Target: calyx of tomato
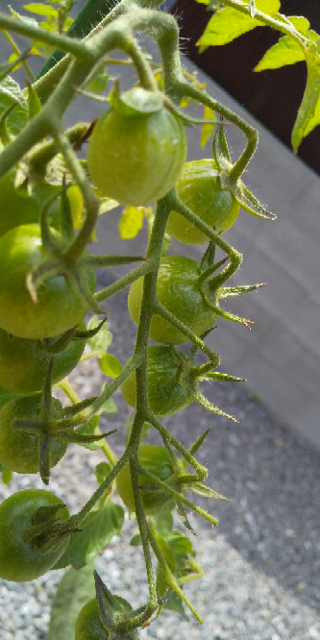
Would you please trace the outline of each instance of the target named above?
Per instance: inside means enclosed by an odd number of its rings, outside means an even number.
[[[72,525],[72,521],[67,520],[60,524],[61,517],[58,512],[66,506],[63,504],[57,504],[55,505],[39,507],[33,514],[31,518],[31,526],[27,528],[23,531],[22,536],[25,542],[30,542],[35,550],[40,553],[46,553],[49,551],[54,551],[60,547],[62,541],[69,536],[80,531]]]
[[[219,169],[219,175],[222,189],[229,189],[240,206],[249,213],[257,217],[271,220],[275,220],[277,216],[266,209],[254,195],[252,194],[239,177],[234,177],[233,172],[234,165],[232,163],[230,154],[225,136],[223,123],[216,124],[216,131],[214,136],[212,145],[214,158]]]
[[[75,427],[86,422],[85,409],[92,405],[96,398],[90,398],[71,407],[61,408],[60,404],[52,396],[52,383],[51,383],[53,364],[53,358],[51,358],[50,365],[41,398],[39,412],[37,416],[32,416],[32,420],[25,420],[15,419],[12,424],[12,429],[26,430],[28,433],[36,436],[38,441],[39,461],[39,468],[40,476],[44,484],[48,485],[50,477],[50,459],[52,447],[55,442],[84,444],[96,442],[115,432],[115,430],[99,435],[89,435],[81,434],[74,430]]]
[[[110,94],[110,101],[114,109],[125,116],[150,115],[159,111],[164,108],[167,98],[160,92],[147,90],[141,87],[133,87],[128,92],[120,93],[119,83],[116,82],[113,89]]]
[[[97,603],[98,601],[99,614],[101,622],[108,634],[108,640],[139,640],[135,630],[133,620],[135,616],[143,611],[143,609],[133,610],[130,611],[126,610],[114,596],[103,582],[96,571],[94,573],[96,593]]]

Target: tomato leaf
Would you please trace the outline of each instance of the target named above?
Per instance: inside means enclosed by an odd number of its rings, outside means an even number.
[[[96,477],[99,484],[101,484],[104,480],[109,474],[112,468],[110,464],[104,461],[100,463],[94,468],[94,473]]]
[[[183,603],[181,599],[177,593],[173,592],[163,605],[163,609],[174,611],[178,613],[187,619],[188,619],[188,617],[185,612]]]
[[[268,69],[274,69],[293,64],[305,60],[304,52],[297,42],[289,36],[285,36],[280,38],[278,42],[268,50],[253,71],[259,72]]]
[[[54,568],[56,569],[65,567],[71,564],[74,568],[78,569],[87,564],[98,554],[102,553],[104,549],[108,546],[112,538],[120,533],[124,520],[124,510],[120,505],[113,503],[109,498],[106,504],[100,509],[93,509],[85,519],[81,526],[82,532],[73,534],[70,538],[69,544],[65,552]]]
[[[179,531],[172,531],[167,538],[168,543],[175,555],[181,555],[185,556],[190,555],[195,556],[195,552],[193,548],[192,544],[189,538]]]
[[[142,545],[142,539],[140,534],[135,534],[132,538],[130,542],[130,546],[137,547]]]
[[[230,7],[226,7],[215,12],[210,20],[203,34],[197,44],[200,46],[200,51],[204,50],[209,46],[223,45],[232,41],[239,36],[252,30],[258,26],[265,26],[265,24],[255,18],[252,18],[249,13],[245,14],[241,13],[237,10]],[[256,0],[256,8],[261,11],[269,15],[276,15],[280,7],[280,0]],[[247,5],[250,0],[244,0]]]
[[[98,358],[98,364],[101,370],[105,375],[114,379],[120,374],[122,370],[122,366],[119,360],[114,356],[110,354],[105,354],[100,358]]]
[[[48,17],[51,17],[58,18],[59,14],[57,10],[52,7],[51,6],[40,3],[29,3],[31,4],[24,5],[23,8],[32,13]]]
[[[124,210],[119,225],[120,237],[122,240],[129,239],[136,237],[140,230],[142,229],[143,225],[144,209],[141,207],[127,206]]]
[[[93,573],[94,569],[94,561],[78,571],[71,567],[64,575],[59,584],[52,604],[49,628],[49,633],[48,640],[74,640],[74,633],[75,623],[79,613],[85,604],[95,596],[95,589]]]
[[[315,128],[320,122],[320,107],[319,103],[320,91],[320,58],[317,53],[317,44],[313,43],[306,52],[307,70],[307,81],[304,94],[297,116],[292,133],[291,140],[294,153],[296,153],[303,138]]]
[[[7,118],[6,121],[7,126],[10,133],[15,136],[23,129],[27,122],[28,118],[28,103],[18,84],[8,75],[0,84],[0,118],[14,102],[16,105]]]

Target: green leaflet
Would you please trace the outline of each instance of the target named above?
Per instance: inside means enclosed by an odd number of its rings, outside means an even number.
[[[105,375],[114,379],[120,374],[122,370],[122,366],[119,360],[114,356],[110,354],[105,354],[100,358],[98,358],[98,364],[100,368]]]
[[[48,640],[74,640],[74,630],[76,620],[80,611],[87,602],[95,597],[95,588],[93,575],[94,565],[94,561],[79,571],[71,567],[63,576],[58,586],[52,606],[50,620]]]
[[[311,132],[320,122],[320,107],[319,103],[320,89],[320,58],[316,50],[316,44],[312,43],[310,47],[306,52],[307,72],[307,81],[305,90],[301,105],[300,105],[292,133],[291,141],[294,153],[296,153],[303,138]]]
[[[109,498],[105,505],[100,509],[93,509],[85,519],[81,526],[81,532],[73,534],[70,538],[68,547],[54,568],[55,569],[66,567],[70,564],[75,568],[81,568],[93,559],[98,553],[102,553],[111,541],[112,537],[120,533],[124,519],[124,510],[120,505],[113,503]]]
[[[293,64],[297,62],[305,60],[305,55],[301,46],[289,36],[284,36],[279,39],[279,41],[268,50],[253,71],[259,72],[268,69],[274,69]]]
[[[200,50],[202,51],[209,46],[213,46],[222,45],[230,42],[241,35],[250,31],[258,26],[265,26],[262,22],[250,16],[230,7],[226,7],[216,12],[209,22],[202,36],[197,44],[200,45]],[[275,16],[280,8],[280,4],[279,0],[256,0],[255,4],[257,9],[269,15]],[[242,4],[249,4],[249,0],[245,0]]]
[[[10,133],[15,136],[23,129],[28,119],[28,103],[18,84],[8,75],[0,84],[0,118],[14,102],[16,105],[9,115],[6,121],[7,126]]]
[[[52,7],[51,6],[40,3],[31,3],[23,6],[28,11],[42,16],[58,18],[58,11]]]

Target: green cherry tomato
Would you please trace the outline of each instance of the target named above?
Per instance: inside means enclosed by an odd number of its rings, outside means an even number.
[[[98,601],[94,598],[87,603],[81,610],[76,621],[75,632],[75,640],[108,640],[109,634],[102,624],[99,613]]]
[[[148,396],[150,407],[155,415],[165,417],[175,413],[190,405],[193,401],[197,388],[193,387],[191,382],[185,386],[179,383],[178,379],[184,357],[182,353],[180,363],[172,348],[162,345],[148,347],[147,377],[148,385]],[[136,386],[135,371],[121,384],[121,390],[126,401],[131,407],[136,408]]]
[[[109,633],[102,624],[100,617],[98,603],[96,597],[87,603],[81,610],[76,621],[75,632],[75,640],[109,640]],[[113,596],[126,612],[130,613],[132,609],[131,605],[127,601],[120,597],[115,595]]]
[[[47,375],[50,362],[52,356],[44,347],[44,343],[40,340],[33,340],[17,337],[0,328],[0,385],[13,392],[18,393],[34,393],[42,390]],[[54,384],[58,382],[68,375],[75,367],[78,363],[83,353],[85,346],[85,340],[72,340],[65,350],[53,356],[53,360],[52,383]],[[85,324],[81,322],[80,329],[85,330]]]
[[[235,222],[240,211],[240,207],[230,190],[221,188],[219,173],[213,159],[192,161],[185,164],[176,184],[177,192],[183,203],[204,222],[214,229],[219,234],[226,232]],[[170,215],[166,230],[169,235],[186,244],[201,244],[209,242],[209,237],[178,213],[174,211]]]
[[[30,339],[52,337],[59,335],[80,323],[88,309],[82,298],[74,292],[67,280],[63,275],[53,277],[43,283],[37,291],[38,303],[33,302],[26,286],[26,279],[31,270],[42,262],[43,254],[40,229],[39,225],[31,224],[10,229],[0,240],[0,327],[16,336]],[[92,271],[87,271],[88,284],[92,291],[94,287],[94,275]]]
[[[188,326],[196,335],[200,335],[212,327],[216,318],[216,314],[210,307],[200,289],[199,280],[201,273],[200,265],[196,262],[184,257],[172,256],[162,260],[159,271],[157,285],[157,293],[159,301],[179,320]],[[159,315],[154,315],[151,323],[150,338],[156,341],[166,344],[179,344],[189,341],[186,336]],[[143,278],[141,277],[134,282],[130,289],[128,300],[129,312],[133,321],[138,325],[139,313],[141,304],[143,287]],[[214,305],[215,299],[209,301]]]
[[[39,462],[38,439],[36,435],[31,433],[26,429],[13,429],[13,420],[31,421],[39,416],[41,405],[41,395],[38,394],[34,396],[22,397],[5,404],[0,411],[0,463],[12,471],[23,474],[34,474],[39,472]],[[50,452],[50,467],[55,466],[63,456],[67,447],[66,443],[55,441]],[[58,400],[52,399],[57,409],[61,408],[61,404]]]
[[[173,187],[182,168],[186,157],[187,144],[184,129],[180,119],[170,110],[164,106],[154,113],[123,112],[113,105],[110,110],[100,118],[90,139],[87,156],[89,172],[94,183],[98,188],[102,195],[112,198],[123,204],[139,206],[148,204],[161,198]],[[145,90],[145,94],[151,94]]]
[[[17,189],[14,185],[15,172],[14,170],[7,173],[0,181],[0,237],[14,227],[35,223],[39,223],[42,208],[61,190],[61,186],[51,184],[44,182],[40,183],[32,190],[32,194],[29,196],[26,189],[22,196],[22,189]],[[67,192],[70,204],[73,219],[77,220],[81,215],[83,203],[81,193],[77,185],[71,185]],[[56,229],[60,229],[60,198],[55,198],[51,204],[48,213],[50,225]]]
[[[58,547],[42,552],[35,547],[33,541],[29,542],[24,539],[24,532],[33,525],[32,519],[35,512],[42,507],[51,507],[63,503],[60,499],[50,492],[38,489],[31,489],[20,491],[3,501],[0,506],[0,577],[6,580],[17,582],[29,581],[39,577],[51,569],[56,563],[68,545],[68,538],[63,539]],[[70,516],[67,508],[59,509],[59,514],[64,521]]]
[[[138,452],[139,463],[161,480],[167,480],[174,472],[173,465],[170,457],[165,448],[157,445],[140,445]],[[142,501],[146,515],[157,515],[161,513],[173,510],[175,507],[175,501],[169,493],[160,489],[156,490],[141,490]],[[129,463],[127,463],[120,472],[117,477],[116,482],[118,492],[121,498],[130,511],[135,511],[135,505],[130,473]],[[151,486],[150,479],[142,475],[139,475],[139,487]]]

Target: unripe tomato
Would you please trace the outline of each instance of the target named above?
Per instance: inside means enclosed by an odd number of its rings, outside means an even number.
[[[196,262],[184,257],[172,256],[162,260],[159,271],[157,283],[157,293],[159,301],[179,320],[188,326],[196,335],[200,335],[212,327],[216,318],[216,314],[210,307],[200,289],[199,280],[201,273],[200,265]],[[179,344],[189,341],[186,336],[159,315],[155,314],[152,319],[150,333],[150,339],[166,344]],[[134,282],[130,289],[128,300],[129,312],[133,321],[138,324],[143,288],[143,276]],[[215,297],[212,292],[211,303],[215,305]]]
[[[102,624],[99,613],[99,609],[97,599],[95,598],[87,603],[81,610],[76,621],[75,632],[75,640],[109,640],[109,634]],[[123,608],[124,612],[130,613],[132,610],[130,603],[118,596],[113,595],[119,605]],[[130,638],[135,638],[134,632],[131,632]]]
[[[148,347],[147,377],[148,385],[148,396],[150,407],[155,415],[165,417],[175,413],[190,405],[194,401],[195,394],[198,390],[198,384],[192,379],[186,379],[184,387],[178,380],[179,374],[183,373],[183,362],[186,357],[181,352],[181,359],[180,363],[170,347],[161,345]],[[136,384],[135,371],[121,384],[121,390],[126,401],[131,407],[136,408]]]
[[[34,393],[42,390],[47,374],[52,355],[46,351],[41,340],[33,340],[17,337],[0,328],[0,385],[13,392],[20,393]],[[72,340],[65,350],[55,355],[53,360],[52,383],[55,384],[68,375],[75,367],[78,363],[83,353],[85,346],[85,340]],[[85,327],[84,323],[81,322],[83,330]]]
[[[34,474],[39,472],[39,455],[38,438],[27,429],[13,429],[13,420],[31,421],[39,417],[41,405],[41,396],[38,394],[34,396],[22,397],[7,403],[0,410],[0,463],[12,471],[23,474]],[[50,452],[50,467],[55,466],[63,456],[67,447],[66,443],[55,441]],[[55,406],[60,410],[61,404],[57,399],[53,399]]]
[[[192,161],[185,164],[176,184],[177,192],[183,203],[204,222],[214,229],[219,234],[226,232],[234,223],[238,216],[240,207],[230,190],[222,189],[217,167],[213,159]],[[170,215],[166,230],[168,234],[181,242],[188,244],[201,244],[206,243],[210,240],[205,234],[180,214],[174,211]]]
[[[61,190],[61,186],[50,184],[46,182],[39,183],[33,190],[31,195],[21,195],[21,192],[14,186],[15,172],[13,169],[0,179],[0,237],[14,227],[35,223],[39,223],[42,209],[46,204],[50,200]],[[83,204],[80,190],[77,185],[71,185],[67,192],[70,204],[72,217],[76,220],[80,219]],[[48,216],[50,225],[56,229],[60,229],[60,198],[56,198],[51,204],[49,209]]]
[[[50,492],[38,489],[28,489],[30,490],[19,491],[2,502],[0,506],[0,577],[6,580],[18,582],[30,581],[44,574],[54,566],[65,550],[68,544],[68,537],[63,538],[58,548],[45,551],[38,550],[33,541],[24,541],[24,532],[32,526],[32,519],[36,511],[41,507],[54,506],[63,503],[60,499]],[[64,521],[70,516],[67,508],[59,509],[59,514]]]
[[[89,172],[94,183],[103,195],[116,200],[122,204],[139,206],[148,204],[161,198],[173,187],[182,168],[186,157],[187,143],[181,119],[165,106],[153,113],[141,113],[123,108],[116,103],[98,122],[90,139],[87,156]],[[139,101],[141,94],[146,101],[152,93],[137,87],[130,91],[134,98],[137,94]]]
[[[109,634],[102,624],[99,613],[99,609],[97,599],[95,598],[87,603],[81,610],[76,621],[75,632],[75,640],[108,640]]]
[[[26,286],[26,279],[31,270],[42,262],[43,252],[40,229],[39,225],[30,225],[13,228],[0,239],[0,327],[16,336],[30,339],[52,337],[59,335],[77,325],[83,318],[88,309],[87,305],[79,295],[74,292],[66,278],[62,275],[55,276],[44,282],[37,291],[38,301],[34,303]],[[87,271],[87,281],[90,288],[94,289],[94,275],[92,271]]]
[[[140,445],[138,452],[139,462],[149,471],[162,480],[166,480],[174,474],[173,464],[169,455],[165,448],[157,445]],[[157,515],[164,512],[171,511],[175,508],[175,500],[169,493],[158,488],[157,490],[141,490],[142,501],[146,515]],[[131,480],[129,463],[127,463],[119,473],[116,480],[117,489],[121,498],[130,511],[135,511],[135,506]],[[151,480],[142,475],[139,475],[139,487],[152,485]]]

